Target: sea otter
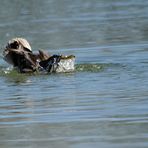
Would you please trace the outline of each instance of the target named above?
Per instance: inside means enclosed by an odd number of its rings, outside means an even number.
[[[75,57],[74,55],[65,56],[61,55],[50,55],[44,51],[43,50],[39,50],[38,53],[33,53],[32,49],[29,43],[26,39],[22,38],[14,38],[10,40],[5,47],[3,52],[4,60],[8,62],[10,64],[21,73],[27,73],[40,72],[44,71],[48,73],[68,72],[74,71],[74,67]]]

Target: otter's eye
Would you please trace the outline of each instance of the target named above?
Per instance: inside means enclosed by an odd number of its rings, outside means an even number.
[[[10,44],[10,48],[17,49],[19,48],[19,45],[17,41],[14,41],[14,42]]]

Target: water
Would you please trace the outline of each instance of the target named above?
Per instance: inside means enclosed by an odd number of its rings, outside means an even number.
[[[1,2],[0,9],[0,45],[3,47],[9,39],[17,36],[27,38],[31,43],[33,50],[45,49],[50,53],[74,54],[76,57],[76,69],[73,73],[42,75],[29,75],[19,74],[12,70],[7,63],[0,59],[0,142],[0,148],[38,148],[42,147],[61,148],[91,148],[126,148],[148,148],[148,86],[148,67],[147,69],[148,60],[147,56],[148,52],[148,1],[142,0],[74,0],[43,0],[15,1],[6,0]]]

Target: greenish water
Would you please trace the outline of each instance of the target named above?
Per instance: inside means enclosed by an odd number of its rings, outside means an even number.
[[[148,142],[148,71],[148,1],[144,0],[73,0],[43,0],[45,1],[37,0],[22,1],[14,0],[6,0],[0,2],[0,44],[2,48],[9,39],[17,36],[27,38],[34,50],[44,49],[53,54],[74,54],[76,57],[76,70],[72,73],[68,73],[44,75],[31,75],[19,74],[12,70],[8,64],[0,57],[0,148],[44,148],[48,147],[55,148],[99,148],[148,148]]]

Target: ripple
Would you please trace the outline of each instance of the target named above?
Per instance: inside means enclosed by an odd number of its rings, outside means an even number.
[[[76,70],[76,71],[81,72],[100,72],[98,71],[102,70],[103,66],[102,64],[78,64],[75,66]]]
[[[122,67],[122,65],[118,63],[95,63],[93,64],[85,63],[83,64],[76,64],[75,67],[75,72],[99,72],[103,70],[104,68],[109,67],[120,67],[118,66]],[[11,77],[15,79],[16,77],[19,78],[19,77],[22,78],[22,76],[33,75],[47,75],[47,73],[31,74],[21,74],[19,73],[11,67],[3,68],[5,67],[0,67],[0,76],[6,76]]]

